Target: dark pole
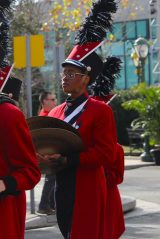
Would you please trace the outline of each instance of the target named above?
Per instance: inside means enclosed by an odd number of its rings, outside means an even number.
[[[126,50],[125,45],[125,41],[123,41],[123,46],[124,60],[124,67],[125,81],[125,89],[127,89],[128,82],[127,79],[126,64],[126,55],[125,48]]]
[[[30,48],[30,36],[28,33],[26,36],[26,59],[27,65],[26,69],[27,89],[27,116],[28,118],[32,116],[32,92],[31,75],[31,70],[30,53],[31,55]],[[33,189],[31,190],[30,191],[30,206],[31,214],[35,214],[35,200],[34,189]]]
[[[153,161],[150,151],[150,147],[149,142],[150,138],[149,135],[144,134],[144,139],[143,137],[144,141],[143,146],[144,151],[141,155],[141,157],[142,161],[147,162],[151,162]],[[141,83],[144,83],[145,81],[145,58],[140,57],[142,58],[140,58],[141,70]]]
[[[138,66],[136,66],[137,74],[138,85],[141,81],[141,64],[139,59]]]
[[[153,162],[153,159],[151,155],[150,150],[149,142],[150,138],[149,135],[144,135],[144,139],[143,137],[144,141],[143,146],[144,152],[139,156],[141,156],[141,160],[145,162]]]
[[[140,58],[141,66],[141,82],[145,82],[145,58]]]

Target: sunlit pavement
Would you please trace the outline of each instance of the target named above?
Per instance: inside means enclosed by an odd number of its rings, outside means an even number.
[[[125,215],[126,226],[126,230],[125,234],[120,239],[144,239],[148,238],[153,239],[160,239],[160,182],[160,167],[156,166],[146,166],[148,167],[143,167],[135,169],[125,171],[125,176],[124,183],[119,187],[122,194],[136,198],[137,202],[137,206],[135,210],[126,214]],[[25,239],[37,239],[35,238],[44,239],[64,239],[61,235],[57,226],[49,227],[45,228],[26,231],[26,235]]]

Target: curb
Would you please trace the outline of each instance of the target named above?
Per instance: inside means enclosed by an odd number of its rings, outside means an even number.
[[[131,211],[135,209],[136,207],[136,199],[132,197],[122,196],[122,202],[123,212],[126,213]]]
[[[26,217],[26,227],[25,229],[27,230],[32,229],[45,227],[49,227],[54,225],[57,224],[57,220],[55,215],[38,215],[32,214],[34,215],[33,217],[28,219]]]
[[[137,169],[138,168],[149,166],[155,166],[155,163],[145,163],[141,164],[137,164],[129,165],[125,165],[125,170]]]
[[[40,215],[30,214],[29,214],[27,219],[26,217],[26,230],[45,227],[50,227],[56,224],[57,224],[57,222],[56,215]],[[136,200],[134,198],[125,196],[122,196],[122,198],[123,212],[126,213],[135,209],[136,205]]]

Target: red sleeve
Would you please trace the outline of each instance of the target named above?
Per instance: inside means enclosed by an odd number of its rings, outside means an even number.
[[[113,113],[110,107],[109,107],[104,104],[99,104],[98,107],[98,114],[94,114],[93,135],[93,146],[89,148],[85,151],[80,154],[80,164],[82,165],[95,166],[103,166],[106,168],[110,168],[110,166],[113,162],[115,158],[116,148],[116,144],[117,140],[115,123]]]
[[[28,190],[33,188],[37,184],[40,179],[41,174],[38,167],[38,163],[33,145],[30,133],[26,122],[23,113],[19,109],[14,106],[8,106],[10,107],[7,113],[3,118],[5,127],[4,132],[4,141],[3,139],[5,153],[6,155],[6,159],[9,165],[10,170],[10,174],[5,176],[13,177],[16,181],[16,190]]]
[[[107,176],[106,174],[108,184],[111,188],[112,187],[119,184],[123,182],[124,170],[124,152],[122,146],[117,143],[116,159],[114,163],[110,169],[111,170],[106,170]]]

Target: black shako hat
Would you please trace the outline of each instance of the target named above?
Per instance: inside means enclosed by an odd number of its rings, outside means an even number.
[[[102,72],[103,68],[103,62],[99,56],[95,52],[96,49],[102,45],[106,36],[106,32],[112,30],[112,14],[116,12],[117,8],[117,5],[114,0],[98,0],[92,4],[91,10],[89,14],[85,19],[83,23],[77,33],[75,39],[76,44],[71,52],[67,58],[62,64],[63,68],[66,65],[70,64],[77,67],[83,71],[84,73],[88,73],[91,77],[91,82],[95,80],[98,75]]]
[[[3,68],[0,68],[0,93],[11,94],[12,94],[12,99],[16,100],[17,102],[19,99],[19,98],[22,82],[21,80],[13,76],[10,76],[11,72],[13,68],[13,64],[12,66],[7,66]]]
[[[21,89],[22,81],[19,79],[15,77],[11,76],[11,78],[10,76],[6,84],[3,89],[3,93],[10,94],[12,94],[12,99],[16,100],[17,102],[19,99]]]
[[[94,52],[102,43],[96,42],[92,42],[82,45],[76,45],[66,60],[62,63],[62,67],[66,66],[67,65],[72,65],[77,67],[84,73],[85,73],[89,74],[92,80],[94,80],[102,70],[103,66],[103,63],[100,57]]]

